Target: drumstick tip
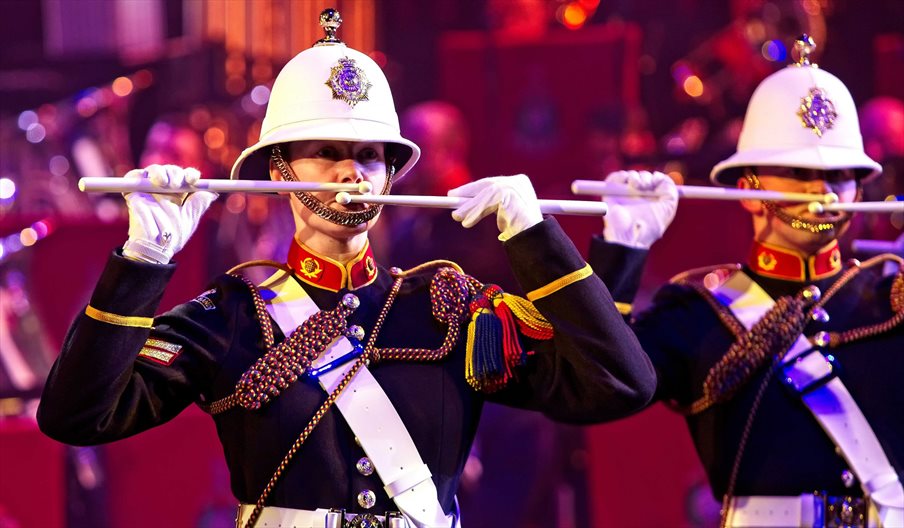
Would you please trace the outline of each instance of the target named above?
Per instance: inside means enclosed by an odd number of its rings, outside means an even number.
[[[818,202],[811,202],[808,206],[808,208],[809,212],[817,214],[824,212],[824,205]]]
[[[336,194],[336,202],[342,205],[350,204],[351,198],[348,192],[343,191]]]
[[[367,181],[362,181],[358,186],[358,192],[361,194],[369,194],[373,191],[373,186],[371,182]]]
[[[86,186],[84,180],[84,178],[80,178],[78,182],[78,188],[81,192],[85,192],[86,190]]]
[[[829,204],[833,203],[837,203],[839,202],[839,198],[837,194],[833,192],[830,192],[824,195],[824,203]]]

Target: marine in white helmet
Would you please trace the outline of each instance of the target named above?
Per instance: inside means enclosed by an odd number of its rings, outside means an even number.
[[[656,397],[684,415],[716,500],[722,504],[721,526],[751,527],[828,526],[904,526],[904,494],[899,477],[904,473],[904,423],[900,418],[904,389],[899,381],[904,374],[904,269],[900,258],[887,254],[865,262],[843,261],[838,242],[851,217],[846,213],[812,213],[806,204],[748,200],[741,202],[752,218],[753,239],[745,262],[711,266],[680,274],[657,292],[650,308],[630,320],[658,373]],[[736,153],[713,168],[712,182],[741,188],[812,193],[834,193],[842,203],[859,200],[861,183],[881,170],[864,152],[854,101],[843,83],[808,60],[814,43],[805,35],[797,42],[801,60],[765,78],[751,97]],[[665,197],[651,202],[610,196],[604,234],[592,241],[590,261],[628,314],[649,247],[660,237],[675,215],[677,191],[670,179],[661,173],[617,172],[607,178],[642,189],[662,191]],[[897,274],[884,276],[881,263],[894,262]]]
[[[529,180],[522,175],[482,179],[452,191],[467,200],[452,215],[467,227],[494,214],[512,269],[528,299],[505,293],[470,276],[454,263],[439,260],[405,271],[376,263],[367,232],[378,219],[379,207],[340,205],[329,192],[295,193],[290,197],[296,228],[286,261],[262,263],[276,269],[268,280],[255,285],[235,270],[219,277],[194,299],[156,316],[158,302],[175,266],[169,259],[185,244],[214,195],[198,192],[174,198],[158,193],[129,193],[130,233],[124,248],[113,252],[84,313],[78,316],[46,386],[38,416],[41,429],[58,440],[78,444],[106,443],[164,423],[194,402],[212,415],[223,447],[241,526],[356,527],[458,527],[455,494],[485,400],[540,411],[557,420],[583,423],[620,417],[642,406],[652,394],[652,367],[617,311],[608,292],[553,219],[542,217]],[[418,146],[401,136],[388,82],[373,60],[337,41],[338,13],[328,9],[321,18],[328,37],[288,62],[275,82],[259,142],[241,153],[231,177],[335,183],[369,183],[377,191],[388,192],[394,179],[402,178],[419,158]],[[198,177],[197,170],[154,166],[129,174],[175,188]]]

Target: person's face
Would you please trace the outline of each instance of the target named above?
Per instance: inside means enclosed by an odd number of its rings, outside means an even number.
[[[838,195],[840,202],[852,202],[858,199],[858,184],[854,170],[848,169],[823,171],[819,170],[769,166],[755,168],[755,173],[760,182],[762,189],[772,191],[793,192],[819,194],[834,193]],[[794,228],[767,208],[759,201],[743,201],[744,207],[753,214],[755,236],[757,240],[800,251],[808,254],[814,252],[840,236],[847,230],[849,222],[840,222],[836,228],[816,233]],[[848,217],[846,213],[832,212],[810,213],[807,203],[776,202],[776,206],[788,215],[814,224],[839,220]],[[750,188],[749,182],[742,178],[739,182],[739,187]]]
[[[376,194],[384,188],[387,178],[384,144],[377,142],[351,142],[332,140],[311,140],[291,143],[288,147],[285,157],[299,181],[330,183],[359,183],[366,180],[371,183]],[[365,232],[375,223],[379,216],[367,223],[355,226],[341,226],[319,217],[306,207],[293,195],[291,201],[298,233],[303,240],[314,234],[326,235],[338,239],[345,239]],[[336,191],[323,191],[311,193],[331,209],[349,212],[360,211],[372,206],[361,204],[342,205],[336,202]],[[277,169],[271,167],[271,177],[276,180],[283,179]]]

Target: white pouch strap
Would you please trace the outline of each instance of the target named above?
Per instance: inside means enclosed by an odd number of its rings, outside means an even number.
[[[454,516],[446,516],[438,500],[438,494],[429,470],[422,460],[412,439],[394,406],[367,367],[362,366],[336,400],[335,404],[352,430],[400,512],[417,528],[447,528],[453,525]],[[319,310],[308,294],[287,272],[279,271],[264,282],[260,288],[269,313],[287,336],[300,324]],[[355,347],[348,338],[342,337],[335,340],[312,366],[316,368],[348,355]],[[352,360],[317,376],[321,387],[329,394],[336,388],[353,365]]]

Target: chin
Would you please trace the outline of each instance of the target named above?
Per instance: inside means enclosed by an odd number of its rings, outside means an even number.
[[[789,248],[796,249],[804,253],[809,254],[814,253],[828,244],[840,236],[837,228],[817,233],[813,233],[806,231],[794,230],[786,234],[785,239]]]

